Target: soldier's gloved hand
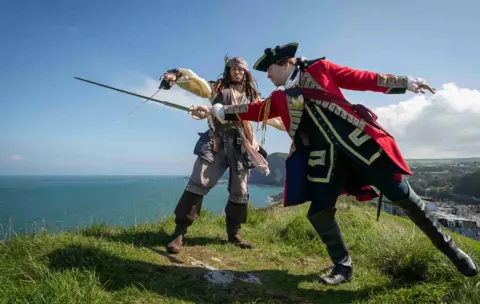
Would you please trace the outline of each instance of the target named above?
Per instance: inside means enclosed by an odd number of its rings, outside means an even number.
[[[430,91],[433,95],[437,91],[426,84],[425,85],[425,80],[424,80],[420,78],[416,78],[408,77],[408,86],[407,90],[411,91],[415,93],[420,93],[425,94],[425,91],[423,90],[427,90]]]
[[[222,104],[218,103],[215,103],[209,110],[210,114],[215,117],[223,124],[225,124],[226,123],[225,118],[225,110]]]

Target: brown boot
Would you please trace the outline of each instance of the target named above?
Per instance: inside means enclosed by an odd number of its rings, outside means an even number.
[[[167,251],[171,253],[179,253],[184,243],[184,237],[188,229],[198,217],[200,213],[202,205],[203,200],[203,196],[188,191],[184,191],[178,203],[174,212],[176,216],[175,221],[176,225],[175,230],[172,236],[173,240],[166,245]]]
[[[241,248],[247,249],[251,249],[255,248],[255,244],[244,239],[242,237],[240,234],[240,225],[234,227],[232,226],[227,226],[228,242],[233,244]]]
[[[167,245],[167,251],[170,253],[178,253],[180,252],[183,245],[183,236],[184,236],[186,232],[186,228],[180,226],[176,226],[175,231],[173,235],[174,239],[169,243]]]
[[[240,234],[241,226],[242,223],[246,223],[248,206],[246,203],[240,204],[234,203],[229,201],[225,209],[226,215],[226,225],[228,238],[228,242],[233,244],[241,248],[246,248],[250,249],[255,248],[255,244],[244,239],[242,237]]]

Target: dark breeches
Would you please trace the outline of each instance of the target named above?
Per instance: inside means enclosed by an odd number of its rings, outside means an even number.
[[[341,190],[346,187],[349,181],[354,180],[362,181],[366,184],[375,186],[387,198],[391,201],[399,201],[408,197],[409,193],[409,187],[405,177],[398,181],[394,179],[391,168],[392,164],[384,153],[374,164],[369,167],[362,166],[338,150],[337,155],[337,163],[333,170],[334,173],[329,184],[310,182],[310,187],[312,202],[308,214],[310,215],[326,209],[334,207]]]

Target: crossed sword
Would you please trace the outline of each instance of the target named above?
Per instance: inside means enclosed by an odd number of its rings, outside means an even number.
[[[194,108],[193,104],[190,108],[184,106],[169,102],[160,100],[153,97],[162,90],[162,86],[150,97],[143,95],[131,92],[121,89],[110,86],[96,82],[82,78],[78,77],[74,77],[75,79],[103,87],[120,92],[130,95],[146,99],[134,109],[125,116],[130,115],[133,111],[141,106],[145,103],[150,100],[161,104],[170,107],[180,110],[188,112],[192,117],[196,119],[200,119],[200,118],[192,114]]]

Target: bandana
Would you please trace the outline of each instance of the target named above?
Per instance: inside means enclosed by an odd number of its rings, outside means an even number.
[[[249,71],[248,65],[244,59],[240,57],[234,57],[227,62],[227,66],[232,67],[240,67],[246,70],[247,71]]]

